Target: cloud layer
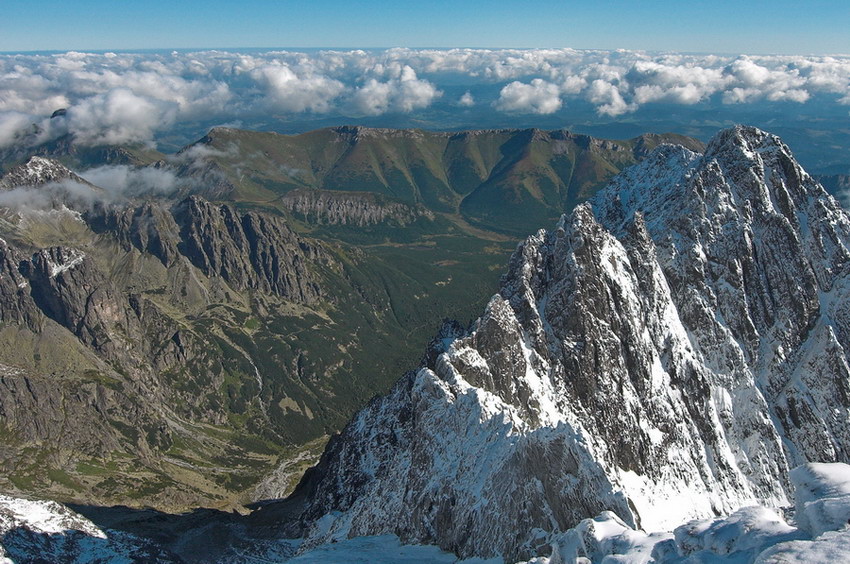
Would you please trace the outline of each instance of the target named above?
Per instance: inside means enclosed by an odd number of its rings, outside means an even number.
[[[241,120],[264,116],[340,116],[352,118],[390,114],[412,114],[438,106],[448,111],[478,107],[508,114],[555,114],[578,102],[591,104],[600,116],[617,117],[651,104],[697,105],[706,103],[732,105],[772,102],[806,103],[816,97],[832,104],[850,106],[850,57],[736,56],[658,54],[630,51],[581,51],[569,49],[500,50],[467,49],[435,50],[392,49],[381,51],[250,52],[86,53],[0,56],[0,149],[27,138],[31,143],[73,133],[79,142],[93,144],[152,141],[157,135],[180,123]],[[50,119],[58,108],[68,111]],[[445,95],[448,89],[457,89],[457,95]]]
[[[104,165],[82,171],[78,175],[89,184],[72,179],[67,179],[34,186],[18,186],[9,190],[0,190],[0,207],[12,209],[16,211],[33,210],[47,211],[60,209],[64,206],[79,211],[89,209],[96,203],[124,203],[130,198],[153,195],[158,196],[171,193],[183,186],[187,186],[192,180],[178,177],[173,168],[160,166],[134,167],[123,165]],[[196,152],[196,154],[182,159],[195,159],[204,157],[202,153]]]

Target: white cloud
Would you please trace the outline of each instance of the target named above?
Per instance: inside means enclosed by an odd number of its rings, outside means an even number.
[[[515,81],[502,88],[499,98],[494,105],[497,109],[507,112],[545,114],[550,114],[560,110],[562,103],[560,96],[560,90],[558,86],[538,78],[532,80],[530,85]]]
[[[358,112],[368,115],[379,115],[388,111],[393,90],[392,86],[388,83],[384,82],[380,82],[371,77],[362,87],[358,88],[353,97],[353,104]]]
[[[562,93],[575,95],[578,94],[587,87],[587,80],[580,76],[570,75],[564,79],[560,87]]]
[[[0,74],[0,111],[14,111],[39,114],[51,114],[55,109],[67,106],[69,101],[66,95],[59,90],[59,86],[53,81],[32,71],[32,70],[17,64],[10,72]]]
[[[177,189],[180,182],[172,169],[160,167],[133,167],[125,165],[107,165],[80,172],[79,176],[92,184],[88,184],[68,179],[37,186],[19,186],[9,190],[0,192],[0,207],[9,208],[20,211],[25,210],[47,210],[56,209],[65,203],[76,209],[88,208],[96,202],[113,202],[149,194],[162,194],[169,193]]]
[[[261,66],[250,71],[250,76],[259,84],[263,86],[271,106],[278,110],[296,113],[308,111],[319,113],[325,113],[331,110],[333,100],[343,92],[345,87],[342,82],[320,75],[299,76],[288,65],[279,63],[269,63]]]
[[[462,107],[471,107],[475,105],[475,100],[473,96],[470,91],[466,91],[460,98],[458,101],[458,105]]]
[[[351,102],[356,112],[368,115],[378,115],[389,112],[403,112],[408,113],[414,110],[428,107],[437,98],[443,94],[431,82],[417,78],[416,72],[408,65],[399,65],[395,63],[386,67],[382,64],[378,64],[371,70],[376,74],[390,75],[389,80],[381,81],[375,78],[370,78],[353,92]]]
[[[799,103],[804,103],[810,98],[810,94],[805,89],[793,88],[792,89],[782,90],[776,90],[768,94],[768,99],[772,101],[791,101]]]
[[[710,102],[748,104],[761,101],[807,103],[813,98],[850,105],[850,57],[684,55],[673,53],[656,55],[635,51],[581,51],[570,49],[392,49],[380,51],[277,51],[249,53],[218,51],[160,54],[107,53],[99,54],[73,52],[53,55],[0,55],[0,145],[12,143],[18,133],[36,123],[44,129],[40,138],[71,132],[83,143],[151,141],[157,134],[181,122],[252,120],[277,112],[352,116],[415,112],[441,103],[442,85],[467,91],[468,96],[442,102],[449,107],[491,104],[493,88],[500,93],[492,107],[510,113],[552,114],[576,98],[594,104],[601,115],[617,116],[654,103],[692,105]],[[68,108],[67,116],[59,120],[45,120],[58,108]]]
[[[437,89],[433,84],[426,80],[418,79],[415,71],[409,66],[405,65],[402,69],[398,82],[397,106],[404,112],[409,112],[415,109],[424,108],[430,106],[433,100],[441,96],[442,92]]]
[[[630,104],[625,101],[616,85],[614,85],[601,79],[597,79],[591,84],[588,97],[591,102],[597,105],[597,111],[600,115],[617,116],[632,111],[636,110],[636,104]]]
[[[707,68],[693,63],[683,64],[678,60],[671,58],[665,61],[652,61],[640,60],[634,63],[626,76],[633,89],[633,101],[638,104],[653,102],[664,102],[691,105],[701,102],[723,88],[727,81],[722,68]]]
[[[146,98],[138,95],[126,88],[119,88],[86,99],[68,109],[67,120],[69,130],[74,132],[78,139],[85,144],[119,144],[129,142],[144,142],[152,139],[155,131],[166,128],[174,123],[177,108],[171,104],[165,103],[160,100]]]
[[[151,166],[145,167],[133,167],[125,165],[107,165],[94,168],[81,172],[80,176],[89,182],[105,190],[112,198],[140,196],[146,194],[163,194],[173,192],[178,187],[178,179],[171,169]]]
[[[11,190],[0,192],[0,207],[7,208],[17,211],[30,210],[50,210],[56,208],[65,203],[84,208],[91,206],[93,202],[101,197],[89,186],[74,181],[66,180],[67,181],[49,183],[45,185],[36,187],[24,186],[17,187]]]
[[[229,145],[226,150],[220,150],[206,144],[201,143],[191,145],[178,153],[169,157],[169,161],[179,164],[194,163],[196,164],[213,157],[236,157],[238,154],[238,147],[234,144]]]
[[[32,116],[18,112],[5,112],[0,114],[0,149],[14,144],[19,136],[32,124],[33,120]]]

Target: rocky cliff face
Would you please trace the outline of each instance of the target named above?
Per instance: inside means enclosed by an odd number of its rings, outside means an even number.
[[[28,279],[33,300],[44,314],[70,331],[84,343],[110,360],[129,362],[143,350],[141,329],[138,318],[129,306],[126,299],[104,276],[83,251],[61,247],[53,247],[38,251],[29,260],[20,262],[19,270]]]
[[[171,267],[179,258],[178,246],[180,229],[166,205],[149,202],[135,206],[122,207],[106,206],[98,206],[94,213],[90,214],[88,219],[94,229],[99,232],[110,232],[117,237],[125,251],[135,248],[142,252],[146,252],[158,257],[165,267]]]
[[[295,190],[288,193],[281,199],[281,203],[294,213],[313,223],[335,225],[339,224],[360,226],[373,225],[390,222],[400,226],[408,225],[423,216],[433,220],[434,214],[423,207],[410,206],[396,202],[382,202],[374,194],[364,193],[352,193],[310,190]]]
[[[5,244],[3,250],[3,270],[0,274],[0,297],[3,303],[4,337],[10,348],[22,343],[24,356],[31,354],[35,362],[16,366],[0,364],[0,420],[6,434],[0,463],[11,472],[24,468],[31,462],[16,447],[36,444],[59,449],[42,455],[51,459],[50,465],[73,467],[74,457],[98,457],[130,447],[141,456],[150,456],[152,451],[165,443],[168,432],[158,412],[162,402],[161,391],[152,370],[152,341],[145,334],[143,320],[120,290],[116,288],[84,252],[69,247],[52,247],[39,250],[27,258],[15,247]],[[124,382],[117,371],[133,377]],[[22,358],[7,350],[6,358]],[[62,364],[52,364],[59,357]],[[45,352],[42,345],[53,350]]]
[[[0,320],[6,323],[17,323],[34,327],[37,322],[38,310],[31,298],[29,290],[29,281],[20,273],[19,266],[23,259],[21,252],[13,246],[9,245],[5,240],[0,240]]]
[[[182,243],[184,251],[190,260],[208,276],[220,276],[237,289],[252,289],[275,294],[304,303],[313,303],[321,297],[321,290],[317,277],[311,273],[307,265],[311,262],[328,262],[329,258],[318,245],[309,243],[294,233],[281,218],[253,212],[241,214],[230,205],[214,205],[197,196],[191,196],[181,206],[178,217],[182,224]]]
[[[614,181],[590,203],[580,206],[553,231],[537,233],[517,249],[501,289],[466,336],[442,339],[442,354],[431,354],[426,366],[405,376],[388,395],[371,402],[329,446],[318,469],[301,486],[310,498],[304,517],[312,538],[305,546],[344,536],[395,533],[408,542],[435,543],[460,555],[524,557],[547,552],[550,536],[608,509],[629,525],[656,531],[691,518],[715,516],[756,502],[778,507],[789,503],[789,467],[808,461],[848,461],[850,445],[850,372],[846,347],[850,340],[850,221],[839,205],[798,165],[780,139],[752,128],[739,127],[718,133],[702,156],[681,147],[663,146]]]

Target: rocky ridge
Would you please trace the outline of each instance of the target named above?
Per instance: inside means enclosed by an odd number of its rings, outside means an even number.
[[[9,170],[0,180],[0,189],[9,190],[20,187],[31,187],[69,180],[84,185],[92,186],[85,180],[57,161],[52,159],[38,156],[33,156],[24,163]]]
[[[217,438],[200,437],[192,425],[227,425],[227,413],[219,404],[221,396],[237,398],[241,412],[257,411],[258,427],[272,427],[256,387],[264,385],[262,376],[248,352],[219,333],[214,320],[196,322],[191,317],[221,299],[233,308],[245,308],[239,292],[260,292],[263,304],[316,304],[325,298],[318,270],[334,263],[322,245],[294,234],[281,217],[254,212],[243,213],[193,197],[181,203],[155,200],[119,205],[97,200],[70,210],[68,199],[51,203],[46,210],[22,205],[3,213],[4,238],[0,242],[0,326],[6,344],[0,364],[0,464],[13,484],[27,492],[46,486],[75,498],[83,491],[93,499],[107,498],[128,487],[110,476],[114,469],[121,479],[149,471],[163,472],[163,458],[178,436],[200,444],[202,452],[246,452]],[[34,157],[23,168],[4,177],[5,185],[41,192],[72,172],[50,160]],[[160,496],[165,503],[186,504],[186,494],[166,488]],[[41,240],[62,242],[42,247]],[[179,475],[186,476],[186,469],[177,465]],[[270,450],[260,445],[265,460]]]
[[[382,202],[372,194],[363,194],[309,190],[295,190],[288,193],[281,199],[281,203],[289,210],[298,216],[304,217],[308,222],[317,224],[366,226],[392,222],[403,227],[423,216],[433,220],[434,214],[425,208],[412,206],[396,202]]]
[[[296,135],[285,135],[215,128],[206,136],[180,153],[183,173],[200,179],[198,193],[212,199],[245,199],[249,201],[279,201],[288,209],[305,208],[314,213],[300,213],[306,218],[340,225],[340,212],[353,211],[356,217],[375,217],[372,211],[359,209],[364,195],[379,196],[396,209],[384,216],[395,222],[400,206],[459,217],[477,227],[522,237],[587,198],[623,168],[645,157],[656,144],[667,141],[702,150],[700,141],[679,135],[645,135],[627,140],[604,140],[563,130],[543,131],[538,129],[437,132],[421,130],[397,130],[348,126],[323,129]],[[295,197],[294,193],[310,194],[313,198]],[[358,218],[345,223],[360,226]]]
[[[847,204],[848,195],[850,195],[850,174],[835,174],[831,175],[819,175],[815,178],[823,185],[825,189],[836,197],[843,204]]]
[[[790,503],[789,468],[801,463],[847,461],[850,444],[850,373],[848,369],[850,222],[845,212],[796,162],[780,139],[752,128],[738,127],[718,133],[702,156],[681,147],[662,146],[550,231],[537,233],[516,250],[500,292],[465,337],[444,339],[426,366],[405,376],[388,395],[374,400],[330,444],[318,468],[302,484],[309,546],[332,539],[391,533],[410,543],[432,543],[460,555],[528,557],[549,552],[551,536],[607,509],[629,526],[658,531],[688,519],[726,514],[757,502],[774,508]]]

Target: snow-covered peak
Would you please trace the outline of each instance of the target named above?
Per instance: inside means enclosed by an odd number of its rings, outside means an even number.
[[[713,216],[735,214],[744,220],[750,220],[753,215],[783,217],[797,229],[804,227],[809,204],[814,200],[831,201],[823,188],[806,173],[794,159],[788,147],[777,137],[752,127],[740,126],[719,132],[711,141],[702,155],[677,146],[667,145],[659,147],[644,161],[627,169],[613,180],[609,188],[600,192],[592,202],[597,216],[610,229],[616,229],[619,223],[630,221],[638,210],[644,215],[651,232],[670,228],[670,222],[687,220],[692,214],[712,220]],[[837,214],[831,220],[847,221]],[[838,207],[833,201],[827,207]]]
[[[57,161],[33,155],[28,161],[9,170],[0,180],[0,207],[11,209],[23,214],[46,211],[72,209],[77,210],[89,208],[94,201],[106,196],[103,189],[90,183]]]
[[[719,131],[709,142],[704,153],[708,159],[728,159],[756,163],[758,155],[771,152],[781,154],[788,158],[793,159],[791,151],[779,137],[755,127],[743,125],[736,126]]]
[[[72,180],[84,184],[88,183],[58,161],[38,156],[32,156],[26,162],[11,169],[0,181],[0,189],[10,190],[17,187],[32,186],[39,186],[53,182],[59,182],[65,180]]]
[[[563,219],[555,230],[532,235],[514,254],[500,291],[468,335],[456,338],[442,354],[429,356],[428,366],[402,380],[389,395],[369,405],[330,446],[310,487],[315,491],[304,517],[307,523],[321,523],[305,546],[343,536],[392,533],[409,542],[432,542],[461,555],[522,557],[539,554],[541,539],[609,509],[628,527],[658,530],[758,503],[773,507],[790,504],[791,467],[809,462],[850,461],[850,366],[846,348],[850,342],[850,221],[835,201],[801,169],[780,139],[753,128],[739,127],[720,132],[702,155],[671,145],[658,147],[645,161],[625,171],[594,199]]]

